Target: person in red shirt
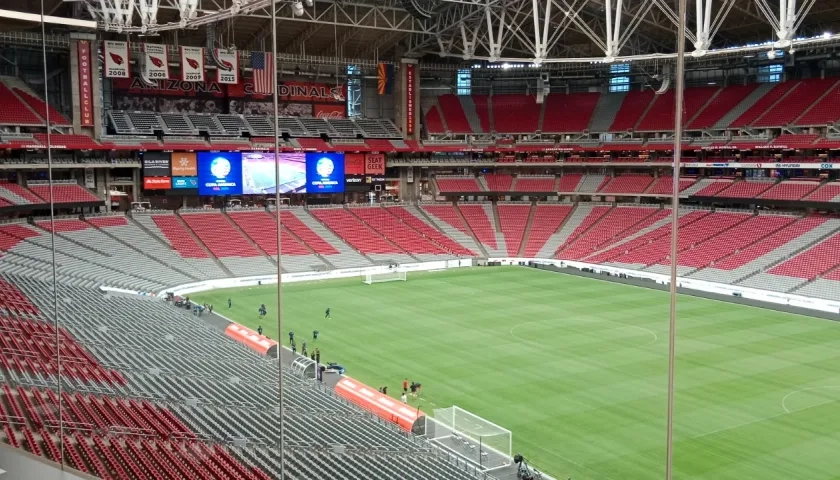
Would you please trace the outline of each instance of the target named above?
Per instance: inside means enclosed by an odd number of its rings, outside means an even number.
[[[405,378],[402,384],[404,393],[407,393],[408,391],[408,382],[407,378]]]

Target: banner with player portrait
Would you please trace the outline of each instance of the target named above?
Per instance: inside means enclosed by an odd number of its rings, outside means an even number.
[[[180,46],[181,72],[181,79],[185,81],[204,82],[205,77],[204,74],[204,48],[198,47],[190,47]]]
[[[169,71],[167,45],[159,44],[154,44],[144,43],[142,46],[144,62],[143,68],[145,77],[150,80],[169,79]]]
[[[128,42],[104,41],[105,73],[105,78],[129,78],[130,74],[129,71],[130,59],[128,51]]]
[[[238,50],[216,49],[216,54],[221,65],[217,67],[217,82],[221,84],[239,84],[239,69]]]

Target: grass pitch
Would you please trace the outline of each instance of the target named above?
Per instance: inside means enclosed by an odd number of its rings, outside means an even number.
[[[514,449],[552,476],[580,480],[645,480],[664,477],[667,370],[668,295],[664,292],[524,268],[455,269],[437,273],[409,273],[408,281],[366,285],[359,278],[284,286],[284,327],[294,331],[297,338],[321,349],[323,361],[336,361],[347,367],[347,374],[372,386],[388,385],[391,396],[397,396],[404,377],[423,383],[423,398],[410,402],[427,411],[455,404],[513,431]],[[840,323],[684,296],[678,299],[674,472],[677,479],[741,480],[840,479],[840,339]],[[263,302],[276,313],[276,285],[196,294],[194,300],[212,303],[218,312],[254,329],[260,324],[256,309]],[[288,344],[287,332],[277,335],[275,319],[262,321],[265,333]],[[316,344],[311,341],[313,328],[322,332]],[[326,307],[332,308],[332,320],[323,319]]]

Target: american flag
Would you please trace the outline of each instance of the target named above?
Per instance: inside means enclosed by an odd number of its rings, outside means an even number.
[[[257,52],[251,51],[251,65],[253,70],[254,86],[254,93],[259,94],[273,94],[274,83],[273,59],[270,54],[263,52]]]

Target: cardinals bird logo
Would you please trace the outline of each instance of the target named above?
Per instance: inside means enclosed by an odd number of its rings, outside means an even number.
[[[114,63],[118,65],[122,65],[124,61],[122,57],[112,52],[109,52],[111,59]]]
[[[197,60],[190,58],[186,58],[186,60],[189,65],[192,69],[199,69],[199,63]]]
[[[339,102],[344,102],[345,100],[344,94],[342,86],[337,86],[330,89],[330,93],[333,99]]]
[[[148,58],[155,66],[159,68],[163,67],[163,62],[160,58],[156,57],[154,57],[150,55]]]
[[[233,69],[233,67],[232,63],[224,60],[220,60],[221,66],[224,69],[229,71]]]

